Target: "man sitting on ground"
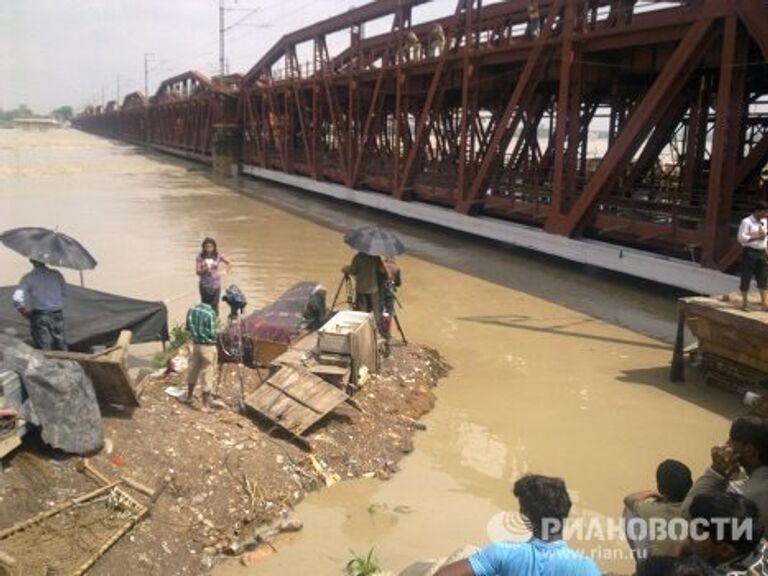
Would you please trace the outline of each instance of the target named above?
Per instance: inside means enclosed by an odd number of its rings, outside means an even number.
[[[763,526],[768,526],[768,420],[756,416],[743,416],[735,420],[731,426],[728,443],[724,446],[712,448],[712,464],[694,484],[683,504],[683,512],[688,511],[694,498],[700,494],[713,494],[729,492],[743,495],[753,501],[758,507]],[[738,476],[743,468],[744,475]]]
[[[526,543],[494,543],[468,558],[441,568],[434,576],[600,576],[600,570],[592,560],[571,550],[562,539],[563,527],[572,505],[563,479],[534,475],[525,475],[515,483],[513,492],[519,501],[520,513],[527,519],[534,536]]]
[[[691,521],[689,538],[682,555],[692,554],[704,560],[721,575],[735,576],[761,573],[762,557],[761,541],[764,533],[764,526],[760,519],[760,513],[755,503],[741,495],[721,493],[723,494],[702,494],[695,497],[691,504],[690,511]]]
[[[647,490],[634,493],[625,497],[624,503],[631,516],[643,520],[648,527],[654,518],[668,521],[683,517],[682,504],[692,486],[691,470],[684,464],[676,460],[669,459],[662,462],[658,467],[656,473],[657,490]],[[681,543],[671,538],[657,538],[642,541],[634,540],[633,550],[639,563],[649,557],[668,556],[675,556]],[[632,535],[633,530],[629,529],[628,540]]]

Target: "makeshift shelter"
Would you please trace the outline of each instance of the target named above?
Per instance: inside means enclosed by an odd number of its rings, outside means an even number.
[[[144,301],[68,284],[64,307],[67,343],[72,350],[87,351],[96,346],[110,346],[115,343],[121,330],[131,330],[133,343],[168,341],[168,313],[164,303]],[[15,286],[0,287],[0,332],[13,333],[27,342],[29,335],[29,323],[13,308],[12,297]]]

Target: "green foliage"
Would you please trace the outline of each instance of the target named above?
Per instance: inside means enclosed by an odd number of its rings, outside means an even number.
[[[380,567],[377,560],[373,555],[374,550],[372,547],[365,557],[357,555],[354,551],[350,551],[353,557],[346,565],[346,572],[347,576],[372,576],[380,572]]]
[[[191,337],[184,324],[177,324],[171,329],[170,340],[165,350],[157,353],[153,358],[151,363],[154,368],[161,368],[165,367],[169,359],[175,355],[177,351],[187,343]]]
[[[37,117],[26,105],[22,104],[20,106],[13,110],[4,111],[0,108],[0,121],[12,122],[16,118],[25,118]]]
[[[191,336],[187,329],[185,324],[178,324],[172,328],[170,338],[170,349],[177,350],[187,343],[190,340]]]

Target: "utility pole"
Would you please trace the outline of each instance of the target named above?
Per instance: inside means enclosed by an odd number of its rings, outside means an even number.
[[[225,76],[225,69],[226,68],[225,57],[225,0],[219,0],[219,72],[221,76]]]
[[[228,73],[228,61],[225,50],[225,36],[228,31],[237,26],[250,26],[258,28],[268,28],[270,25],[249,24],[244,22],[259,10],[258,8],[226,8],[226,0],[219,0],[219,73],[223,76]],[[243,16],[227,27],[225,20],[226,12],[246,12]]]
[[[149,98],[149,88],[148,75],[149,71],[147,66],[154,57],[154,53],[144,53],[144,94],[146,98]]]
[[[120,78],[119,74],[116,78],[116,103],[119,108],[120,105]]]

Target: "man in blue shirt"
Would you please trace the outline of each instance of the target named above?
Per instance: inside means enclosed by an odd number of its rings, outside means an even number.
[[[468,559],[457,562],[440,569],[434,576],[600,576],[601,572],[594,561],[570,549],[562,539],[563,526],[571,508],[571,502],[563,479],[538,475],[525,475],[515,483],[513,493],[518,498],[520,513],[527,519],[534,536],[526,543],[495,543],[474,554]]]
[[[31,260],[34,269],[25,275],[20,282],[12,297],[14,305],[19,312],[30,321],[30,330],[34,348],[46,350],[67,350],[62,309],[66,292],[66,283],[61,273],[48,267],[42,262]]]

